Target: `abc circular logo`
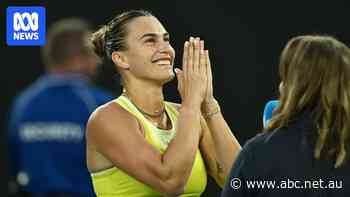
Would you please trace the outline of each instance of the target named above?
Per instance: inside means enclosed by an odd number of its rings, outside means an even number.
[[[44,45],[45,43],[46,22],[45,9],[44,7],[35,6],[21,7],[7,7],[7,43],[9,46],[28,45],[36,46],[37,45]]]

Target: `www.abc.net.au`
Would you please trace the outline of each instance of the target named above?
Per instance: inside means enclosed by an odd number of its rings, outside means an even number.
[[[244,180],[246,188],[251,189],[339,189],[343,188],[343,182],[339,180],[333,180],[325,181],[321,179],[315,180],[302,180],[304,181],[288,179],[286,180],[276,181],[268,180],[270,181],[264,180]],[[242,181],[238,178],[235,178],[231,179],[230,184],[233,189],[238,189],[242,187]]]

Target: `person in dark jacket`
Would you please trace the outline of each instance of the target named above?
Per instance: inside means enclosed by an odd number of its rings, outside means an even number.
[[[98,60],[89,41],[90,30],[87,22],[77,18],[61,19],[52,25],[48,33],[47,43],[43,48],[43,58],[47,67],[47,73],[42,76],[15,98],[10,115],[8,134],[12,182],[17,182],[21,191],[34,197],[42,197],[95,196],[91,183],[91,178],[86,167],[85,134],[85,126],[91,113],[99,106],[113,99],[111,94],[97,88],[88,81],[94,74]]]
[[[281,83],[279,102],[270,119],[264,131],[248,141],[244,146],[227,179],[221,197],[231,197],[252,196],[256,197],[293,196],[325,196],[329,197],[338,196],[350,196],[350,166],[349,162],[350,128],[350,49],[335,38],[327,36],[306,35],[296,37],[290,40],[281,54],[279,68]]]

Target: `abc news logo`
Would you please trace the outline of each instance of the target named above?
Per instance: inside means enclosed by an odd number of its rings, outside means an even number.
[[[21,13],[16,12],[13,16],[14,17],[13,22],[14,20],[13,27],[15,32],[14,33],[14,40],[23,40],[27,39],[32,40],[38,40],[39,38],[39,33],[35,31],[37,31],[39,27],[38,22],[38,13],[34,12],[31,14],[27,12]],[[25,20],[28,21],[26,25]],[[23,31],[25,32],[21,32],[21,30]]]
[[[7,7],[7,45],[43,45],[45,42],[45,7]]]

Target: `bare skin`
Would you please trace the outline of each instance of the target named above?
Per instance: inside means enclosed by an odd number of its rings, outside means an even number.
[[[97,172],[114,166],[124,171],[133,177],[167,196],[175,196],[183,193],[184,187],[191,172],[196,152],[199,146],[203,155],[208,168],[208,172],[219,182],[227,175],[225,169],[224,173],[217,169],[222,169],[221,164],[225,167],[233,163],[232,158],[226,160],[217,153],[224,148],[227,155],[232,154],[228,151],[237,151],[235,144],[231,145],[232,139],[232,134],[222,147],[214,147],[215,143],[223,138],[215,136],[225,128],[225,133],[230,131],[226,124],[222,124],[221,115],[212,116],[210,120],[203,119],[201,112],[209,106],[203,106],[204,101],[207,97],[207,90],[208,78],[208,54],[204,52],[204,47],[199,38],[184,43],[183,70],[178,76],[180,93],[182,101],[182,106],[177,105],[179,112],[176,135],[169,145],[166,151],[162,154],[145,140],[143,129],[134,116],[125,110],[115,102],[111,102],[98,108],[91,116],[87,125],[87,162],[90,172]],[[124,87],[129,98],[143,110],[151,113],[162,109],[164,99],[162,87],[175,76],[172,70],[173,61],[175,54],[169,42],[167,32],[155,17],[139,17],[130,22],[127,42],[130,50],[119,52],[113,52],[112,59],[116,64],[124,80]],[[161,128],[168,129],[173,126],[165,113],[156,118],[146,117],[157,124]],[[217,118],[219,119],[219,123],[210,123]]]
[[[220,110],[220,107],[217,102],[213,95],[213,87],[211,65],[209,55],[209,53],[206,49],[205,53],[206,59],[205,63],[206,65],[206,73],[207,79],[206,88],[206,92],[204,100],[202,103],[201,108],[202,117],[201,118],[201,127],[203,135],[200,141],[200,149],[203,157],[207,166],[207,170],[208,174],[214,178],[219,186],[223,187],[225,182],[225,178],[229,175],[231,168],[239,153],[241,149],[240,144],[232,133],[230,128],[224,118]],[[177,69],[177,75],[181,82],[183,71]],[[207,117],[206,114],[212,114]],[[181,95],[181,89],[180,92]]]

